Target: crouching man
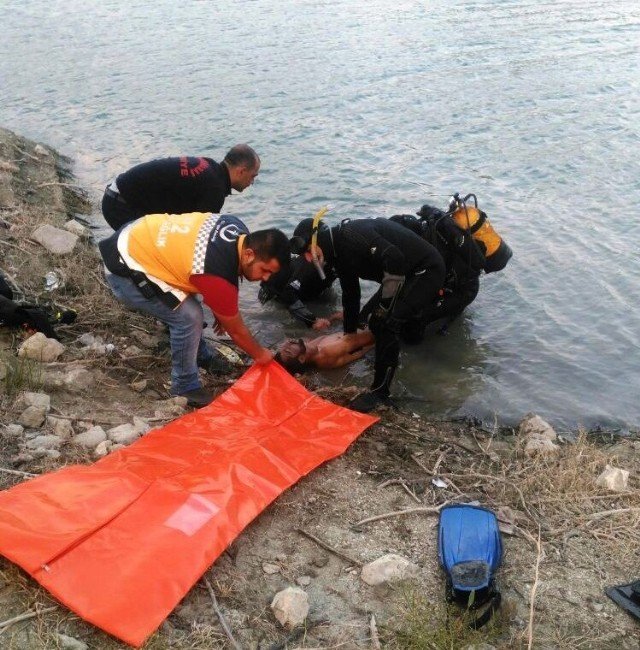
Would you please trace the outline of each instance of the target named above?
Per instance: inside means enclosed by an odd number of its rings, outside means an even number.
[[[233,216],[204,213],[190,213],[178,215],[151,214],[129,223],[99,244],[106,269],[106,279],[117,299],[129,307],[147,313],[165,323],[169,329],[172,360],[171,393],[186,397],[190,406],[201,407],[211,402],[213,394],[203,388],[199,378],[198,367],[208,369],[214,357],[203,339],[204,314],[200,303],[194,295],[199,293],[215,315],[219,326],[225,330],[239,347],[260,364],[270,363],[274,355],[256,340],[244,323],[238,309],[238,284],[241,277],[251,281],[267,281],[270,276],[289,264],[290,252],[287,236],[277,229],[260,230],[250,233],[242,221]]]

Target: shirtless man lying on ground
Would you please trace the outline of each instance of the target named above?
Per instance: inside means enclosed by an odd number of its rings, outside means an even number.
[[[300,373],[310,368],[325,369],[339,368],[363,357],[365,353],[374,347],[375,341],[373,334],[367,330],[361,330],[357,332],[348,334],[338,333],[324,335],[311,339],[287,339],[280,345],[274,358],[291,373]]]

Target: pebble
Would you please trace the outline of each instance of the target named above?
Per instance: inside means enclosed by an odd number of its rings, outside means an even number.
[[[308,596],[305,591],[297,587],[288,587],[275,595],[271,604],[271,608],[278,621],[284,626],[288,628],[293,628],[303,623],[309,612],[309,607]]]

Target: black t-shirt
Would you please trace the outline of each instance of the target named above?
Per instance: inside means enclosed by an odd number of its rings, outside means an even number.
[[[226,166],[209,158],[184,156],[159,159],[137,165],[117,177],[116,182],[120,194],[131,207],[140,215],[159,213],[179,214],[193,212],[205,212],[220,213],[227,195],[231,193],[230,177]]]

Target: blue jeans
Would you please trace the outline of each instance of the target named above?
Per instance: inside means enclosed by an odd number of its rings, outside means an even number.
[[[169,327],[172,362],[171,379],[171,394],[178,395],[202,387],[198,372],[198,364],[205,364],[214,357],[203,339],[204,314],[201,305],[192,294],[177,308],[172,310],[158,298],[145,298],[131,279],[106,272],[106,279],[117,299],[128,307],[148,314],[158,319]]]

